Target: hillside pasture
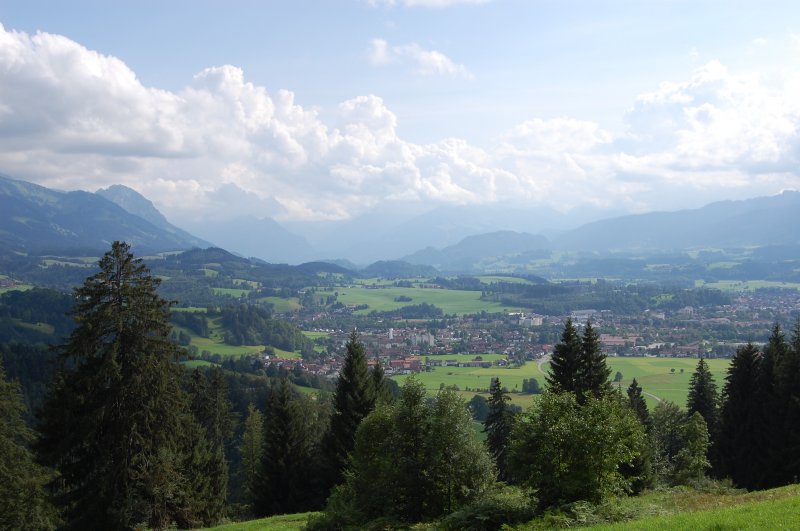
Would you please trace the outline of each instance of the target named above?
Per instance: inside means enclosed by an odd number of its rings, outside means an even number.
[[[612,379],[618,370],[624,376],[619,385],[624,393],[634,377],[644,390],[664,400],[672,401],[684,408],[690,380],[699,359],[687,358],[612,357],[607,359]],[[522,367],[515,368],[495,366],[489,368],[467,367],[434,367],[429,371],[418,373],[416,376],[430,394],[435,394],[443,383],[446,387],[457,386],[461,395],[467,400],[477,393],[486,396],[492,378],[499,378],[502,385],[510,391],[520,391],[524,379],[535,378],[544,388],[546,374],[549,369],[549,363],[544,363],[540,372],[536,362],[529,361]],[[730,360],[724,359],[706,359],[719,390],[721,390]],[[510,392],[511,402],[526,408],[535,399],[535,395]],[[455,359],[465,361],[473,359],[476,355],[444,355],[430,358]],[[484,354],[482,358],[486,361],[504,357],[498,354]],[[649,407],[654,408],[658,401],[646,395]],[[409,377],[407,375],[392,376],[401,384]]]
[[[364,287],[353,287],[351,288],[338,288],[338,301],[349,306],[367,305],[368,309],[356,311],[357,314],[365,315],[373,311],[383,312],[390,311],[406,306],[427,303],[442,309],[445,314],[452,314],[461,315],[485,312],[524,311],[520,308],[504,305],[498,302],[480,300],[481,293],[476,291],[450,290],[435,288],[415,288],[384,287],[371,289]],[[317,296],[329,296],[334,295],[334,291],[317,292]],[[396,301],[400,297],[412,299],[409,301]]]
[[[695,287],[699,287],[715,289],[728,292],[751,292],[761,288],[776,288],[800,290],[800,283],[779,281],[755,280],[723,280],[712,282],[706,282],[702,280],[695,280]]]

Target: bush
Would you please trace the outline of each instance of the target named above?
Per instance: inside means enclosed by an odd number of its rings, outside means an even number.
[[[502,486],[489,492],[482,498],[447,516],[440,521],[439,529],[452,530],[483,531],[499,530],[504,524],[514,524],[528,521],[535,516],[535,503],[532,499],[531,494],[517,487],[507,486]]]

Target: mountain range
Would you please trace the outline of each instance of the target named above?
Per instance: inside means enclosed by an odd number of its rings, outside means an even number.
[[[169,224],[164,218],[151,221],[126,209],[142,209],[142,214],[152,216],[159,213],[151,203],[132,190],[127,193],[118,189],[104,192],[116,198],[112,200],[103,195],[82,191],[61,192],[23,181],[0,175],[0,249],[6,252],[52,254],[80,251],[105,251],[113,240],[126,240],[140,253],[168,251],[208,246],[208,242],[194,237],[182,230]],[[127,207],[120,206],[116,201],[127,195]]]
[[[498,206],[453,206],[422,212],[401,208],[362,216],[344,222],[280,224],[269,218],[244,218],[196,225],[189,228],[196,236],[170,223],[152,202],[128,187],[117,185],[93,193],[82,191],[62,192],[0,175],[0,250],[26,253],[61,252],[80,249],[105,250],[113,239],[126,239],[141,253],[219,246],[237,254],[276,263],[328,262],[351,269],[378,261],[391,265],[391,270],[402,270],[397,259],[416,266],[429,266],[444,272],[485,272],[501,263],[511,269],[533,261],[548,258],[555,252],[589,253],[598,257],[618,253],[630,255],[726,248],[769,248],[793,255],[800,242],[800,192],[788,191],[776,196],[713,203],[698,209],[619,216],[576,225],[577,218],[549,210],[509,209]],[[583,212],[584,219],[597,213]]]

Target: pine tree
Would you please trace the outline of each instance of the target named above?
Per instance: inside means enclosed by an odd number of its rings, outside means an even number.
[[[77,325],[59,354],[62,365],[42,410],[41,439],[38,447],[43,461],[56,469],[61,476],[52,486],[66,510],[67,527],[79,529],[123,529],[142,523],[154,528],[162,528],[172,524],[190,526],[198,523],[191,474],[192,459],[187,458],[185,434],[190,433],[191,417],[186,396],[180,385],[181,368],[172,362],[180,350],[169,340],[170,326],[168,322],[169,303],[157,295],[158,282],[125,243],[115,242],[100,261],[100,271],[86,280],[83,286],[75,290],[76,303],[73,315]]]
[[[254,512],[259,516],[306,511],[319,508],[323,502],[318,481],[314,472],[314,456],[318,451],[322,423],[326,420],[320,416],[309,398],[294,396],[288,379],[283,377],[278,384],[272,387],[265,417],[264,443],[260,466],[255,482]]]
[[[719,447],[723,467],[722,472],[733,480],[738,487],[756,488],[760,471],[759,456],[762,450],[756,432],[760,410],[756,402],[758,373],[761,358],[755,346],[749,344],[738,349],[728,369],[723,390]]]
[[[380,402],[389,402],[392,400],[392,396],[385,378],[385,374],[383,369],[379,363],[369,372],[370,384],[370,389],[369,393],[374,397],[372,401],[376,404]]]
[[[711,466],[707,456],[710,443],[707,425],[703,416],[696,410],[688,419],[683,428],[683,446],[675,457],[674,480],[676,484],[688,484],[702,479],[705,475],[706,470]]]
[[[695,412],[699,412],[709,427],[709,431],[713,432],[717,422],[718,412],[718,398],[717,387],[712,374],[707,363],[701,357],[690,380],[688,397],[687,398],[687,412],[690,416]]]
[[[575,391],[579,402],[584,404],[589,395],[598,398],[607,395],[613,390],[609,380],[611,371],[606,362],[606,357],[602,352],[597,333],[588,321],[581,340],[581,346],[577,374]]]
[[[507,481],[509,477],[507,466],[507,459],[509,439],[512,429],[512,414],[508,405],[510,399],[507,392],[502,388],[499,378],[493,378],[490,386],[488,403],[489,411],[485,421],[483,430],[487,435],[486,443],[489,453],[495,460],[497,467],[499,479]]]
[[[582,351],[582,343],[577,331],[571,320],[567,318],[560,343],[556,345],[550,364],[550,372],[546,378],[549,387],[556,392],[577,392],[579,383],[578,377]]]
[[[45,491],[45,486],[51,475],[47,470],[37,464],[28,446],[33,441],[34,433],[24,424],[23,415],[25,409],[18,384],[6,381],[5,371],[0,359],[0,529],[17,530],[46,530],[55,529],[58,522],[58,516]]]
[[[248,411],[239,451],[241,458],[241,471],[245,492],[245,497],[251,505],[257,501],[257,477],[260,472],[264,449],[264,422],[262,413],[251,402],[248,406]]]
[[[630,406],[637,416],[648,434],[652,428],[652,422],[646,402],[642,393],[642,389],[635,378],[634,378],[627,390],[627,394]]]
[[[323,449],[325,453],[327,474],[327,483],[328,489],[341,482],[343,472],[346,468],[348,455],[354,447],[355,433],[360,423],[373,408],[375,403],[374,382],[370,381],[363,344],[359,340],[357,333],[353,331],[346,346],[347,352],[334,394],[331,421],[323,443]]]
[[[705,421],[710,439],[710,446],[709,455],[715,469],[721,468],[720,459],[718,455],[717,445],[719,426],[719,400],[717,387],[712,374],[705,360],[701,357],[690,380],[687,401],[687,414],[690,418],[695,411],[700,414]]]
[[[199,512],[203,523],[209,525],[219,520],[224,514],[228,480],[228,466],[225,450],[226,443],[232,432],[231,405],[227,398],[226,387],[221,368],[211,369],[209,378],[206,372],[196,369],[192,372],[190,388],[192,411],[201,428],[202,438],[207,448],[207,455],[204,460],[201,473],[206,484],[204,502]]]

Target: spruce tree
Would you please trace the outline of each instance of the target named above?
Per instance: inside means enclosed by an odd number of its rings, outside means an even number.
[[[590,322],[587,322],[581,341],[581,346],[577,372],[575,393],[579,403],[584,404],[589,395],[598,398],[607,395],[613,390],[610,381],[611,370],[606,363],[606,356],[602,352],[597,334]]]
[[[695,412],[699,413],[705,420],[710,440],[709,455],[715,470],[719,471],[721,467],[721,459],[718,454],[717,444],[719,428],[719,398],[716,384],[706,361],[701,357],[690,380],[687,401],[687,414],[690,418]]]
[[[228,464],[226,456],[226,444],[231,434],[232,428],[231,405],[227,398],[226,386],[221,369],[217,367],[208,372],[196,369],[192,372],[190,388],[192,411],[201,428],[202,438],[209,454],[205,457],[201,473],[206,483],[205,500],[199,514],[204,524],[209,525],[219,520],[224,514],[228,483]]]
[[[154,528],[163,528],[175,523],[182,526],[198,525],[191,467],[197,465],[185,453],[188,445],[185,439],[192,419],[180,381],[181,368],[172,362],[180,350],[169,340],[168,303],[155,292],[159,282],[123,242],[115,242],[99,263],[100,271],[90,277],[75,292],[74,318],[77,325],[60,352],[61,367],[42,410],[41,439],[38,448],[43,461],[57,470],[60,477],[52,485],[65,509],[66,527],[78,529],[122,529],[144,524]]]
[[[635,378],[634,378],[627,390],[628,401],[630,406],[645,429],[648,434],[652,428],[652,421],[646,402],[642,393],[642,389]]]
[[[495,460],[499,479],[506,481],[510,479],[507,466],[507,460],[509,439],[512,429],[512,414],[508,404],[510,400],[507,392],[502,388],[499,378],[493,378],[490,386],[488,404],[489,411],[485,421],[483,430],[487,435],[486,443],[489,453]]]
[[[759,456],[762,451],[757,433],[760,411],[757,402],[757,383],[761,357],[756,347],[750,343],[743,347],[739,347],[728,368],[723,391],[719,445],[719,450],[723,467],[721,472],[732,479],[735,485],[751,489],[757,487],[760,474]]]
[[[45,486],[51,475],[48,471],[36,463],[29,447],[35,435],[25,424],[23,417],[25,409],[18,383],[6,381],[5,371],[0,359],[0,529],[15,530],[46,530],[55,529],[58,523],[58,516],[45,491]]]
[[[375,382],[370,380],[363,344],[359,340],[357,333],[353,331],[346,346],[346,354],[334,394],[333,403],[333,411],[330,422],[330,426],[323,441],[327,473],[327,485],[328,489],[341,482],[342,475],[347,465],[347,459],[354,446],[355,433],[360,423],[375,406]]]
[[[582,351],[582,343],[577,331],[571,320],[567,318],[560,343],[556,345],[550,364],[550,371],[546,378],[549,387],[556,392],[577,392],[579,383],[578,377]]]
[[[249,404],[247,416],[244,425],[244,430],[239,448],[241,460],[241,467],[242,483],[244,484],[245,498],[252,507],[258,500],[257,478],[260,473],[264,449],[264,422],[262,413],[253,404]]]

